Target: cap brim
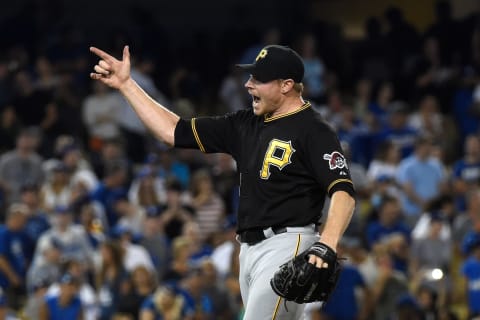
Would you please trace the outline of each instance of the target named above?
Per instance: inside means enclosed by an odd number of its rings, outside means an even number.
[[[248,71],[253,71],[255,68],[256,67],[255,64],[236,64],[235,66],[243,70]]]
[[[261,82],[266,83],[275,79],[276,78],[271,78],[267,76],[266,76],[259,70],[257,65],[253,64],[238,64],[235,66],[243,70],[253,76],[256,80]]]

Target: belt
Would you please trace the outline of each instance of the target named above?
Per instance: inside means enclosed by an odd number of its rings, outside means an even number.
[[[287,232],[287,227],[271,227],[266,229],[251,229],[243,231],[238,234],[238,240],[243,243],[246,243],[250,245],[254,245],[262,241],[275,235]]]

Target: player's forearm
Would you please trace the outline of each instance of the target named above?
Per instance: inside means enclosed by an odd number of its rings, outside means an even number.
[[[328,213],[324,228],[321,234],[321,241],[335,250],[339,241],[349,224],[352,216],[355,205],[355,201],[347,192],[341,191],[337,191],[332,196]]]
[[[180,118],[180,117],[155,101],[142,89],[138,85],[133,79],[129,79],[120,89],[120,91],[133,108],[139,117],[149,130],[158,138],[172,147],[174,143],[174,133],[176,125]]]

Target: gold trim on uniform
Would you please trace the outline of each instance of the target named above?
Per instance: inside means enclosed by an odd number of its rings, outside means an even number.
[[[336,184],[342,182],[348,182],[352,184],[353,186],[353,182],[349,179],[338,179],[336,180],[335,180],[331,183],[330,184],[327,189],[327,193],[329,193],[332,187]]]
[[[280,304],[280,303],[282,299],[281,297],[278,297],[277,302],[275,307],[274,312],[272,316],[272,320],[276,320],[275,319],[277,315]]]
[[[275,116],[271,117],[268,117],[266,114],[264,117],[264,122],[268,122],[294,114],[299,112],[311,106],[311,103],[307,101],[298,109],[288,113]]]
[[[198,145],[200,150],[205,153],[205,150],[197,132],[195,122],[195,118],[192,118],[191,121],[192,130],[196,141]]]
[[[301,234],[298,234],[297,241],[296,250],[295,248],[294,259],[297,255],[299,250],[301,239]]]
[[[280,303],[282,299],[280,296],[277,300],[276,306],[275,307],[274,312],[272,316],[272,320],[276,320],[275,319],[277,315],[280,304]],[[301,234],[298,234],[296,247],[294,255],[294,259],[297,256],[299,249],[301,241]]]

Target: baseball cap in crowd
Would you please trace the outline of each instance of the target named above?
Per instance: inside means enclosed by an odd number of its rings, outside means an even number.
[[[128,224],[118,223],[120,224],[116,224],[111,230],[111,235],[112,237],[117,238],[124,235],[124,234],[128,234],[133,235],[134,233],[132,228]]]
[[[28,192],[37,192],[39,189],[39,185],[33,182],[27,182],[23,184],[22,183],[20,190],[21,193]]]
[[[68,272],[64,274],[63,274],[60,279],[59,282],[61,284],[80,284],[81,282],[80,278],[77,277]]]
[[[236,66],[248,72],[257,80],[261,82],[268,82],[279,79],[291,79],[298,83],[302,82],[304,75],[304,65],[302,59],[299,54],[289,47],[277,45],[270,45],[265,47],[261,50],[252,64],[237,64]]]
[[[405,102],[401,101],[394,101],[388,105],[387,110],[389,116],[398,115],[408,115],[409,109],[408,105]]]
[[[80,151],[80,148],[76,143],[72,142],[58,148],[57,153],[60,158],[62,158],[69,153],[73,151]]]
[[[111,227],[110,234],[111,238],[115,239],[119,239],[125,235],[128,235],[131,242],[134,243],[138,243],[142,240],[143,234],[136,232],[135,231],[129,224],[125,223],[117,223],[112,229]]]
[[[52,167],[52,172],[68,172],[69,170],[69,168],[62,162],[57,162],[59,163],[55,163]]]
[[[431,214],[430,215],[431,221],[439,222],[443,222],[445,219],[444,214],[440,211],[433,211],[429,213]]]
[[[27,215],[30,213],[28,206],[22,203],[14,203],[10,205],[7,210],[7,217],[12,217],[18,215],[26,216]]]
[[[380,174],[382,175],[377,176],[375,179],[376,182],[384,183],[385,182],[392,182],[392,180],[393,180],[391,176],[384,174]]]
[[[401,309],[406,308],[416,310],[420,310],[420,307],[416,299],[411,295],[407,293],[408,294],[403,294],[399,296],[395,302],[396,306],[397,309]]]
[[[44,289],[49,287],[51,283],[49,279],[45,276],[40,276],[42,277],[36,278],[34,279],[32,285],[32,290],[35,291],[39,290],[40,289]]]
[[[154,176],[154,172],[153,169],[147,166],[146,166],[142,168],[137,172],[136,178],[138,179],[142,179],[147,177]]]
[[[164,209],[163,207],[155,205],[150,205],[152,206],[148,206],[145,211],[148,218],[156,218],[160,216]]]
[[[67,214],[72,213],[70,208],[68,206],[62,205],[58,205],[54,207],[53,212],[59,214]]]

